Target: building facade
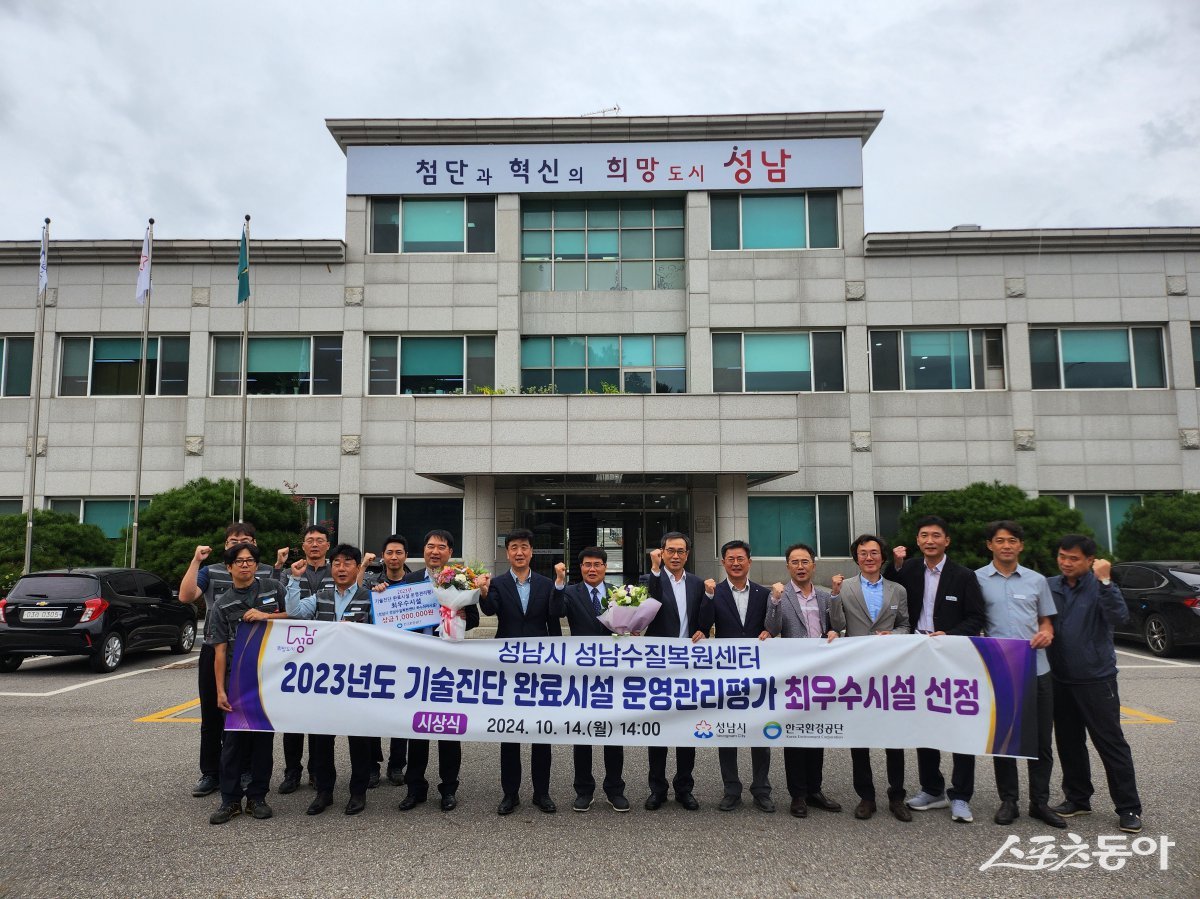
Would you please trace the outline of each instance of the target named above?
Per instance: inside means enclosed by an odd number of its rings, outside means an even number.
[[[313,520],[336,520],[340,537],[372,548],[395,529],[417,538],[430,526],[454,530],[465,558],[502,559],[502,534],[521,525],[535,530],[539,571],[595,541],[610,548],[610,570],[636,574],[665,529],[691,532],[697,573],[716,574],[716,550],[727,538],[750,538],[761,581],[783,576],[782,549],[799,539],[818,547],[824,575],[845,569],[849,543],[859,531],[890,532],[912,496],[994,479],[1076,505],[1108,546],[1125,513],[1147,493],[1200,489],[1200,228],[864,233],[862,151],[883,113],[488,120],[330,120],[326,126],[348,156],[345,240],[252,241],[249,366],[242,372],[235,240],[157,241],[154,250],[142,495],[150,496],[196,477],[236,477],[240,462],[242,390],[249,390],[248,477],[311,498]],[[35,505],[74,512],[116,536],[129,517],[137,436],[141,308],[134,299],[138,241],[52,242],[43,357]],[[21,511],[28,482],[38,243],[0,242],[0,512]]]

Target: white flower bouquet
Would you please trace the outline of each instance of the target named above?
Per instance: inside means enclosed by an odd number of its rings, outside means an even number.
[[[654,618],[661,606],[659,601],[649,597],[648,587],[641,585],[623,585],[610,588],[602,603],[603,611],[598,620],[616,635],[641,634]]]
[[[478,603],[479,595],[478,578],[488,573],[479,565],[468,565],[461,563],[453,563],[441,569],[433,578],[433,593],[441,608],[440,637],[451,642],[461,642],[466,637],[466,607]]]

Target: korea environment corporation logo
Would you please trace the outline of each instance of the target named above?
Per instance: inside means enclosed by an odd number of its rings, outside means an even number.
[[[694,732],[694,737],[701,739],[708,739],[713,738],[712,725],[704,720],[702,720],[695,725]]]
[[[771,721],[764,725],[763,729],[763,733],[766,738],[773,740],[778,739],[782,734],[783,730],[781,725],[777,722]]]

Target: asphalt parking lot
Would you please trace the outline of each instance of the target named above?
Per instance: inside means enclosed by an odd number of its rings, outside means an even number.
[[[95,675],[81,659],[36,659],[0,680],[0,897],[121,896],[733,896],[1126,896],[1195,897],[1200,895],[1200,728],[1200,652],[1162,661],[1128,644],[1119,646],[1122,700],[1145,810],[1144,855],[1131,855],[1119,870],[1108,870],[1074,844],[1119,835],[1097,759],[1095,814],[1073,820],[1065,833],[1024,817],[1008,828],[990,821],[998,803],[990,763],[979,762],[972,825],[952,824],[945,810],[917,814],[911,825],[897,822],[885,811],[866,823],[854,819],[848,751],[826,753],[825,792],[847,807],[840,815],[813,810],[805,821],[788,816],[780,752],[773,757],[772,778],[780,811],[768,816],[749,806],[724,814],[716,809],[722,790],[715,750],[700,750],[696,768],[698,813],[671,803],[656,812],[645,812],[646,752],[627,749],[625,776],[633,812],[620,816],[600,801],[586,814],[572,813],[570,749],[555,748],[552,787],[560,812],[550,816],[531,807],[527,787],[517,813],[499,818],[498,750],[493,744],[465,743],[459,807],[447,815],[431,803],[405,814],[395,808],[404,791],[386,783],[369,793],[366,813],[352,818],[342,815],[349,761],[339,740],[340,783],[334,807],[315,819],[303,814],[313,792],[268,796],[277,816],[266,822],[243,816],[220,828],[207,824],[216,798],[192,799],[198,741],[195,654],[182,659],[160,651],[134,655],[116,675]],[[1028,852],[1049,844],[1058,860],[1036,862]],[[909,752],[907,786],[916,791],[915,755]],[[277,739],[275,785],[281,773],[282,750]],[[1162,871],[1161,838],[1172,842]],[[883,783],[882,753],[878,753],[876,780]]]

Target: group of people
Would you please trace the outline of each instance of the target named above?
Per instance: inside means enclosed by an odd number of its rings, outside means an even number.
[[[688,639],[781,638],[833,639],[901,634],[988,636],[1027,640],[1037,654],[1037,758],[1029,760],[1029,816],[1060,829],[1068,817],[1090,814],[1093,791],[1087,737],[1100,754],[1121,830],[1137,834],[1142,826],[1132,755],[1121,729],[1113,628],[1129,614],[1092,539],[1078,534],[1061,538],[1056,559],[1061,574],[1048,579],[1020,564],[1024,533],[1019,522],[997,520],[986,529],[992,561],[975,572],[949,559],[950,533],[946,521],[931,515],[917,522],[918,557],[910,558],[902,545],[890,553],[884,539],[864,533],[851,546],[857,574],[833,577],[830,591],[813,583],[817,554],[802,542],[786,549],[787,582],[766,587],[750,580],[751,548],[743,539],[726,542],[720,552],[725,578],[703,580],[686,569],[692,540],[684,533],[668,532],[650,555],[650,572],[642,578],[660,607],[644,636]],[[288,565],[289,550],[279,549],[273,566],[262,562],[252,525],[240,522],[227,528],[223,561],[205,565],[212,549],[199,545],[180,586],[181,601],[206,600],[208,609],[199,666],[201,713],[200,779],[192,795],[221,794],[221,804],[209,821],[221,825],[242,812],[268,819],[273,734],[224,729],[229,648],[240,622],[282,618],[371,622],[371,590],[432,579],[450,560],[455,545],[449,531],[433,529],[424,536],[422,569],[408,570],[408,541],[398,534],[383,541],[380,573],[366,573],[375,556],[345,543],[331,548],[328,530],[314,525],[303,534],[303,558]],[[559,637],[564,617],[573,636],[603,636],[611,633],[600,620],[606,594],[607,552],[598,546],[584,548],[578,558],[580,581],[568,583],[565,563],[556,564],[554,580],[531,570],[534,534],[518,528],[504,538],[509,572],[479,578],[480,603],[463,611],[468,631],[478,625],[480,613],[495,616],[497,639]],[[889,810],[898,821],[912,821],[912,812],[948,808],[953,821],[970,824],[976,757],[954,753],[947,788],[938,749],[917,749],[919,792],[906,797],[904,750],[885,749]],[[367,791],[386,779],[407,789],[398,809],[409,812],[428,800],[429,740],[392,738],[385,767],[380,738],[350,736],[349,816],[364,811]],[[805,819],[811,807],[838,813],[843,807],[823,792],[824,748],[786,747],[783,758],[791,815]],[[648,812],[663,807],[670,793],[688,811],[700,808],[694,793],[695,747],[677,747],[673,777],[668,781],[668,747],[649,746]],[[332,804],[335,783],[334,736],[308,735],[308,775],[316,793],[306,813],[321,814]],[[1000,802],[993,821],[1006,826],[1020,816],[1017,761],[997,756],[993,761]],[[455,740],[438,740],[440,809],[451,812],[457,805],[462,746]],[[869,749],[850,749],[857,819],[869,819],[878,810]],[[518,808],[523,777],[520,744],[500,743],[501,816]],[[613,810],[626,813],[623,745],[603,745],[603,792]],[[573,811],[587,812],[596,796],[592,745],[575,745]],[[532,804],[545,813],[558,810],[550,794],[551,745],[531,745]],[[751,802],[762,812],[773,812],[769,747],[751,749]],[[743,802],[736,747],[718,749],[723,794],[718,809],[731,812]],[[285,734],[282,794],[298,790],[303,775],[304,734]],[[1063,801],[1049,804],[1054,741],[1062,771]]]

